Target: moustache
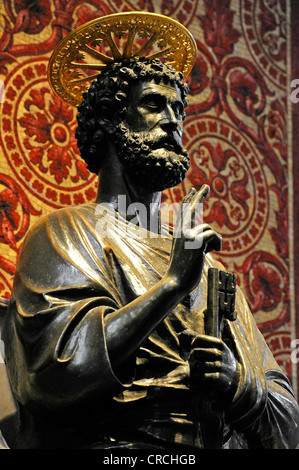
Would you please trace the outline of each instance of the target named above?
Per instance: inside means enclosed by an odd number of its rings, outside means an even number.
[[[159,148],[164,148],[167,150],[172,151],[179,154],[183,152],[183,146],[180,138],[174,135],[167,134],[161,135],[153,135],[147,132],[135,132],[130,130],[125,124],[126,123],[121,123],[117,131],[117,137],[119,137],[119,134],[124,137],[126,141],[129,145],[134,145],[139,146],[145,151],[158,149]]]
[[[170,151],[181,154],[183,150],[183,147],[180,141],[174,137],[167,136],[156,139],[154,139],[150,142],[148,142],[148,144],[152,150],[155,150],[159,148],[163,148],[169,151]]]

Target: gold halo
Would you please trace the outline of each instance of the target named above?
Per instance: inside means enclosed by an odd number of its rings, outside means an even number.
[[[126,58],[137,56],[144,56],[150,58],[160,58],[166,63],[172,66],[186,77],[190,72],[195,62],[197,49],[196,43],[192,35],[185,27],[175,20],[159,14],[143,12],[127,12],[113,14],[95,19],[82,25],[66,36],[58,45],[53,52],[49,62],[48,73],[48,80],[53,90],[60,99],[73,106],[78,106],[81,102],[83,93],[89,88],[90,82],[96,78],[106,66],[114,62],[119,62]]]

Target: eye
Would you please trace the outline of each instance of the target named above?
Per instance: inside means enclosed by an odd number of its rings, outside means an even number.
[[[157,112],[157,113],[162,111],[166,103],[164,98],[160,96],[154,95],[147,95],[147,96],[143,98],[140,104],[143,107],[147,109],[152,112]]]

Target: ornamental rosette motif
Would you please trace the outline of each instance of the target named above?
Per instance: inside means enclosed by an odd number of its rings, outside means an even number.
[[[71,181],[75,183],[81,179],[87,181],[90,175],[83,160],[78,157],[79,152],[74,134],[76,123],[73,110],[55,96],[51,97],[46,105],[47,96],[49,92],[48,86],[43,88],[31,90],[29,97],[25,102],[24,107],[29,112],[24,112],[18,121],[25,132],[24,144],[28,152],[29,159],[32,164],[37,166],[40,172],[49,174],[54,177],[55,181],[59,184],[70,177]]]
[[[75,137],[76,119],[76,111],[57,98],[51,91],[46,79],[47,59],[30,59],[14,69],[12,73],[7,76],[6,83],[5,101],[2,106],[2,113],[0,117],[1,132],[0,141],[8,163],[17,180],[35,197],[53,207],[60,207],[64,205],[84,203],[96,199],[96,176],[90,174],[80,156]]]

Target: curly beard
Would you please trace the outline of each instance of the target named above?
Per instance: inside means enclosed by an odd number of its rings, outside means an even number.
[[[162,191],[168,188],[173,187],[180,183],[184,178],[189,168],[190,160],[187,151],[177,142],[169,137],[153,138],[148,132],[133,132],[122,122],[117,128],[114,135],[115,139],[114,144],[121,162],[128,173],[132,177],[142,186],[153,192]]]

